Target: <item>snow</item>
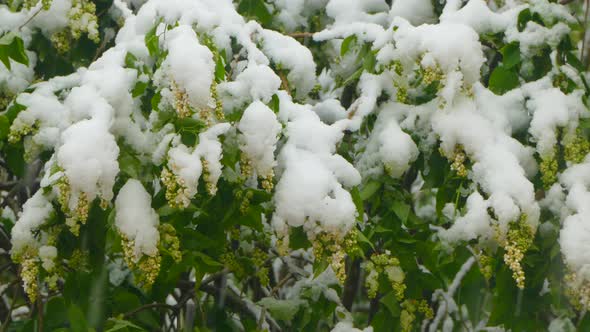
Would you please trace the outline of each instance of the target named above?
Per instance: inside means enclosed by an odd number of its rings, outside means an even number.
[[[255,101],[245,110],[237,127],[241,133],[240,138],[240,149],[245,153],[249,160],[253,163],[254,169],[259,176],[266,176],[272,173],[272,169],[276,164],[274,153],[279,135],[282,129],[281,125],[278,121],[276,116],[271,109],[259,101]]]
[[[42,268],[49,272],[52,271],[55,266],[55,259],[57,256],[57,248],[53,246],[47,246],[47,245],[39,248],[39,256],[42,261]]]
[[[284,93],[279,93],[281,113],[278,117],[287,122],[286,129],[287,143],[282,147],[279,157],[280,179],[276,187],[274,198],[276,209],[272,219],[272,225],[279,234],[286,234],[289,226],[295,227],[303,225],[307,232],[312,236],[323,231],[343,235],[352,227],[356,219],[356,209],[349,192],[343,188],[360,184],[361,177],[357,170],[341,156],[334,154],[336,144],[343,138],[343,131],[347,125],[347,118],[330,125],[323,124],[315,113],[305,107],[293,103],[290,97]]]
[[[185,25],[181,25],[166,32],[166,47],[169,53],[165,61],[164,68],[168,68],[171,79],[177,83],[181,89],[186,90],[193,105],[197,107],[204,107],[209,103],[210,93],[210,87],[214,77],[214,68],[215,66],[212,53],[207,47],[200,44],[195,32],[190,26]]]
[[[116,197],[115,206],[116,211],[115,224],[118,230],[134,244],[134,256],[137,261],[142,255],[155,256],[158,252],[159,233],[157,227],[159,224],[159,218],[156,212],[151,206],[151,196],[139,181],[134,179],[129,179],[121,189]]]
[[[208,180],[209,183],[216,184],[222,172],[222,166],[220,161],[222,156],[222,149],[221,144],[218,139],[218,136],[222,135],[230,129],[230,123],[220,123],[199,134],[199,145],[192,150],[183,144],[177,146],[170,149],[168,153],[168,163],[173,173],[183,180],[186,188],[186,193],[187,198],[191,198],[197,193],[198,181],[203,171],[203,167],[202,160],[207,161],[208,165],[207,171],[209,175]],[[185,202],[186,207],[189,202]]]
[[[119,170],[118,158],[119,148],[114,137],[108,130],[108,125],[99,119],[91,119],[77,122],[64,131],[61,136],[62,145],[57,149],[57,162],[64,170],[65,175],[68,179],[72,192],[72,197],[69,203],[70,210],[75,210],[78,203],[78,197],[79,193],[85,193],[90,203],[97,195],[108,201],[112,199],[113,195],[112,188]]]
[[[360,329],[354,328],[352,323],[350,322],[339,322],[339,323],[335,325],[331,332],[373,332],[373,328],[372,327],[368,327],[364,329]]]
[[[396,104],[386,104],[380,111],[377,120],[376,125],[366,146],[365,151],[356,166],[367,179],[371,175],[382,173],[382,167],[392,178],[398,178],[406,172],[418,156],[419,151],[416,145],[410,136],[401,129],[396,118]]]
[[[422,65],[426,67],[440,66],[444,73],[456,71],[459,67],[466,84],[473,85],[480,77],[480,69],[485,60],[477,33],[465,25],[444,22],[434,25],[425,24],[415,27],[401,17],[395,17],[392,24],[397,28],[393,36],[396,43],[395,57],[401,61],[404,66],[410,68],[419,56],[423,56]]]
[[[430,0],[395,0],[393,3],[389,12],[389,16],[392,18],[399,16],[409,21],[412,25],[417,26],[426,23],[435,23],[436,19],[433,6]]]
[[[23,253],[28,247],[35,249],[40,245],[37,241],[33,232],[35,231],[49,219],[54,212],[53,206],[48,198],[43,195],[42,190],[38,190],[23,206],[23,210],[11,232],[12,253],[17,255]]]
[[[289,81],[294,83],[296,90],[299,95],[305,95],[312,90],[316,83],[316,66],[310,50],[302,45],[293,38],[271,30],[261,29],[259,32],[262,44],[262,51],[276,64],[289,71],[287,77]]]
[[[223,99],[224,108],[231,110],[253,100],[259,100],[267,104],[278,90],[281,84],[280,78],[266,65],[260,65],[252,64],[239,73],[234,81],[219,83],[218,90]]]
[[[37,56],[29,50],[29,67],[13,62],[10,71],[0,63],[0,90],[25,107],[11,125],[11,132],[28,131],[23,141],[27,151],[54,153],[43,166],[42,188],[25,203],[12,232],[13,253],[19,255],[31,248],[46,271],[54,270],[59,249],[47,242],[47,234],[36,230],[54,216],[56,185],[64,176],[72,190],[67,206],[74,211],[82,194],[91,202],[96,198],[112,201],[117,181],[127,180],[115,198],[115,227],[134,244],[135,257],[157,255],[159,218],[152,206],[152,195],[157,195],[163,184],[152,178],[146,187],[138,180],[120,176],[119,156],[122,145],[145,166],[167,167],[182,187],[181,207],[186,207],[195,196],[202,176],[212,196],[225,168],[221,162],[225,146],[233,144],[251,161],[256,176],[268,177],[275,173],[275,187],[269,207],[273,214],[266,226],[287,242],[290,227],[302,227],[311,240],[325,231],[341,239],[356,225],[358,219],[373,220],[373,216],[359,216],[350,191],[373,177],[401,178],[419,160],[438,149],[451,160],[458,148],[464,151],[468,168],[460,194],[468,200],[463,208],[446,201],[442,214],[452,222],[448,229],[431,226],[445,245],[474,240],[483,247],[494,247],[503,242],[509,224],[526,214],[526,222],[536,231],[542,210],[554,219],[542,221],[545,232],[551,231],[556,218],[563,225],[558,239],[566,265],[583,280],[590,281],[590,259],[585,254],[590,248],[590,158],[579,164],[560,165],[559,182],[545,190],[541,200],[535,187],[539,158],[553,157],[563,140],[559,132],[574,132],[586,113],[581,91],[565,93],[553,85],[560,71],[580,86],[583,80],[570,66],[555,68],[544,77],[497,96],[483,85],[481,75],[486,69],[488,47],[481,44],[480,35],[504,33],[502,43],[519,42],[523,73],[542,46],[556,47],[576,20],[562,6],[542,0],[509,1],[501,9],[482,0],[448,0],[439,19],[430,0],[394,0],[390,7],[385,0],[267,0],[268,8],[276,10],[277,22],[263,27],[240,16],[231,0],[115,0],[115,6],[126,19],[112,46],[87,68],[81,68],[69,76],[53,78],[22,93],[36,77]],[[218,115],[198,131],[198,144],[183,144],[174,119],[164,126],[158,123],[173,104],[175,86],[186,95],[196,112],[220,106],[228,120]],[[40,13],[18,32],[28,48],[36,30],[49,35],[69,28],[97,30],[68,21],[71,0],[54,0],[51,9]],[[407,86],[423,70],[441,71],[441,85],[433,100],[420,105],[410,105],[394,97],[402,90],[391,82],[403,81]],[[445,313],[461,314],[452,297],[474,260],[470,257],[446,292],[439,290],[432,297],[441,304],[430,329],[449,328],[454,322]],[[415,214],[431,222],[436,219],[438,188],[422,188],[431,169],[425,167],[412,187]],[[361,73],[354,91],[344,90],[340,83],[360,68],[359,49],[365,41],[376,55],[377,67]],[[322,277],[299,280],[291,291],[309,287],[338,303],[332,270]],[[140,98],[130,95],[137,83],[152,81],[163,98],[156,110],[143,110]],[[0,5],[0,32],[12,30],[24,23],[36,9],[13,13]],[[204,38],[210,39],[230,70],[216,86],[219,100],[212,99],[215,68],[214,56]],[[299,40],[275,31],[309,31],[311,15],[325,15],[320,25],[326,27],[309,38]],[[160,48],[167,54],[158,59],[149,55],[144,37],[155,25]],[[531,21],[519,32],[516,17],[525,7],[541,15],[546,26]],[[161,65],[154,75],[124,66],[127,53],[137,56],[139,65]],[[114,284],[122,283],[129,271],[111,265],[111,279]],[[343,39],[354,34],[358,41],[344,57],[339,54]],[[315,46],[328,58],[329,67],[314,63]],[[334,326],[334,331],[361,331],[345,320]],[[141,7],[135,15],[127,6],[129,2]],[[350,91],[355,99],[346,104],[344,98]],[[269,104],[279,101],[276,115]],[[399,62],[401,75],[391,68]],[[349,149],[350,154],[340,155],[341,148]],[[557,65],[555,52],[551,60]]]

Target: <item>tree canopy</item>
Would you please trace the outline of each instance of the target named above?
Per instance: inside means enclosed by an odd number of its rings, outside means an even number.
[[[0,331],[300,331],[590,331],[587,308],[590,303],[590,125],[588,73],[588,1],[501,0],[0,0]]]

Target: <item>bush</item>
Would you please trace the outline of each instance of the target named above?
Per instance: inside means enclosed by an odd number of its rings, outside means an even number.
[[[343,0],[96,0],[0,0],[0,227],[1,331],[105,330],[370,331],[589,330],[590,320],[584,315],[590,300],[590,257],[586,254],[590,237],[590,157],[586,39],[584,9],[576,0],[564,5],[546,0],[517,1]]]

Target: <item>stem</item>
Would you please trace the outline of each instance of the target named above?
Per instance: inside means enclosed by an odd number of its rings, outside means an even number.
[[[139,307],[124,314],[123,315],[124,318],[127,318],[136,314],[144,310],[152,308],[164,308],[169,310],[176,311],[177,307],[170,305],[162,303],[153,303],[149,304],[143,305]]]
[[[18,294],[19,287],[15,287],[10,307],[7,313],[7,317],[5,318],[4,322],[0,327],[0,332],[4,332],[8,330],[7,329],[10,323],[12,318],[11,314],[14,309],[15,304],[16,302],[16,298]]]
[[[581,60],[587,69],[588,64],[588,60],[586,59],[587,55],[585,51],[586,47],[587,26],[588,17],[588,13],[590,5],[590,0],[586,0],[585,2],[584,25],[584,30],[582,43],[581,54],[580,56]]]
[[[42,332],[43,330],[43,300],[42,296],[39,296],[37,300],[37,306],[38,316],[37,318],[38,326],[37,330],[38,332]]]
[[[19,26],[17,30],[20,30],[25,26],[34,18],[43,10],[43,6],[41,5],[33,15],[22,24]]]
[[[276,294],[280,288],[286,284],[293,276],[291,273],[289,273],[275,285],[271,291],[270,296],[272,296]]]
[[[278,70],[278,73],[282,83],[282,86],[286,92],[290,95],[292,95],[287,78],[284,75],[281,70]]]
[[[288,36],[295,38],[301,38],[312,37],[314,34],[314,32],[292,32],[294,33],[289,33]]]

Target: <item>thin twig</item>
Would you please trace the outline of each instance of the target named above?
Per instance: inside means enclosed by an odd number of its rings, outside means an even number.
[[[7,313],[7,316],[4,322],[0,328],[0,332],[4,332],[8,330],[7,329],[11,321],[12,317],[12,312],[14,308],[16,302],[16,298],[18,294],[20,287],[15,287],[11,303],[11,305]]]
[[[295,38],[303,38],[312,37],[314,34],[314,32],[292,32],[294,33],[289,33],[288,36]]]
[[[163,308],[174,311],[177,310],[177,307],[163,303],[152,303],[144,305],[143,305],[135,309],[128,312],[123,315],[124,318],[127,318],[136,314],[137,313],[147,309],[154,308]]]
[[[7,182],[0,182],[0,190],[7,190],[11,189],[16,185],[18,184],[18,181],[11,181]]]
[[[274,286],[270,293],[270,296],[272,296],[276,294],[280,288],[286,284],[293,276],[291,273],[288,273],[287,275]]]
[[[37,314],[38,327],[37,332],[42,332],[43,330],[43,297],[41,296],[39,296],[37,300],[37,306],[38,316]]]
[[[17,30],[20,30],[25,26],[34,18],[43,10],[43,6],[40,6],[37,10],[29,19],[19,26]]]
[[[587,55],[585,51],[586,45],[587,30],[588,14],[589,9],[590,5],[590,0],[586,0],[585,2],[586,8],[585,7],[584,22],[584,30],[582,42],[581,55],[580,57],[586,68],[588,65],[588,61],[584,58],[588,56]]]
[[[282,83],[282,85],[285,91],[290,95],[292,95],[287,78],[284,75],[281,70],[278,70],[278,73]]]

